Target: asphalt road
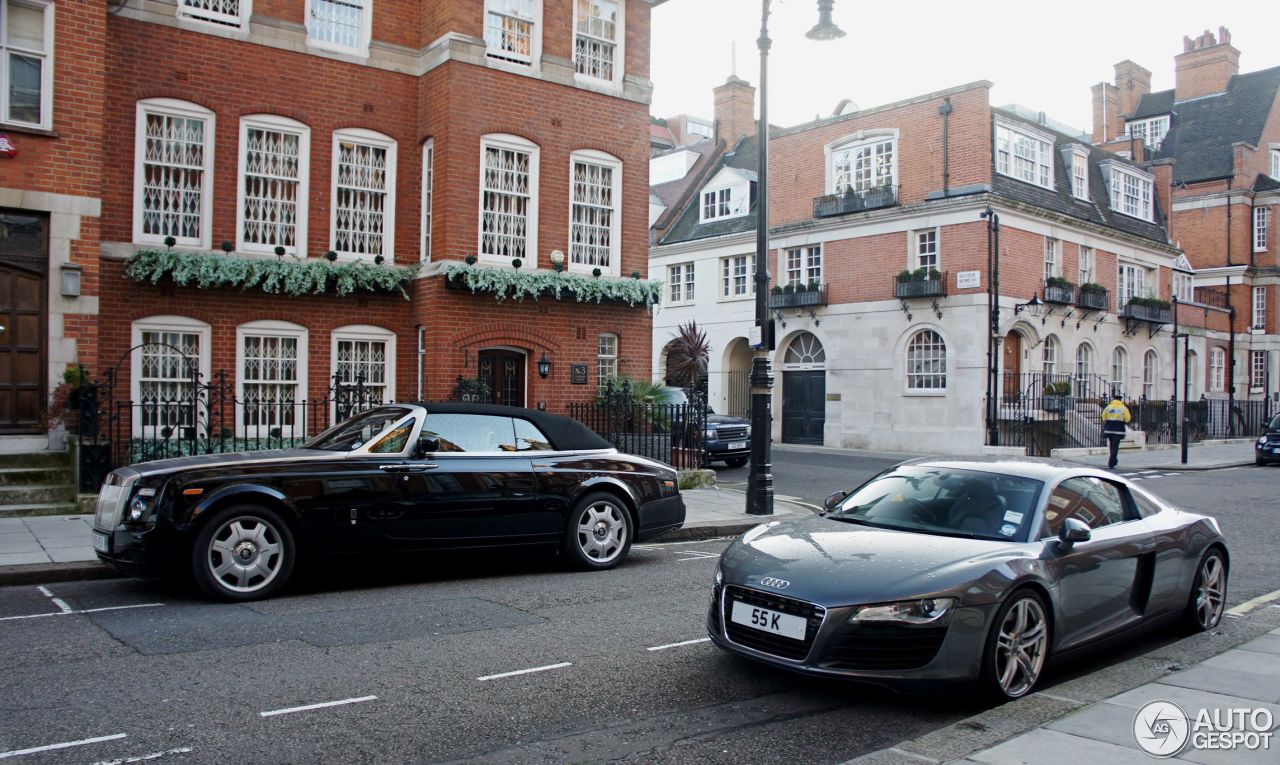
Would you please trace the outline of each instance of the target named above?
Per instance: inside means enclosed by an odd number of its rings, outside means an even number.
[[[251,605],[216,604],[162,583],[114,580],[2,589],[0,599],[0,756],[19,750],[76,742],[76,746],[12,756],[14,763],[99,763],[155,755],[154,763],[386,762],[759,764],[834,763],[931,731],[984,709],[967,694],[899,696],[877,689],[797,677],[725,655],[703,641],[705,609],[719,541],[645,545],[613,573],[568,573],[546,559],[510,556],[421,561],[388,569],[358,562],[313,573],[283,597]],[[1272,553],[1280,539],[1280,503],[1274,502],[1275,469],[1251,468],[1150,478],[1143,484],[1174,501],[1217,512],[1233,547],[1230,605],[1280,587]],[[1052,672],[1048,686],[1169,643],[1166,635],[1154,635]],[[829,465],[824,478],[805,454],[798,478],[826,486],[880,468],[865,462]]]
[[[823,500],[836,490],[848,490],[856,487],[885,468],[907,459],[910,455],[883,456],[868,452],[841,452],[796,446],[775,447],[770,451],[775,495],[798,499],[816,507],[821,507]],[[712,465],[717,474],[717,485],[745,490],[747,483],[749,467],[729,468],[720,463]]]

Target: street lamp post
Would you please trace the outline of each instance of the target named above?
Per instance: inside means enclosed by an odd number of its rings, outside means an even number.
[[[760,35],[757,42],[760,55],[759,114],[757,129],[757,196],[756,245],[754,271],[755,303],[755,331],[751,339],[754,351],[750,378],[751,400],[751,452],[746,505],[746,513],[754,515],[769,515],[773,513],[773,479],[771,471],[772,394],[774,379],[770,364],[770,354],[775,348],[774,326],[768,312],[769,277],[768,266],[769,240],[768,205],[768,56],[771,45],[768,28],[771,0],[762,0],[762,17]],[[831,22],[832,0],[818,0],[819,21],[806,35],[809,39],[824,40],[842,38],[845,34]]]
[[[999,296],[999,216],[989,204],[979,216],[987,221],[988,308],[989,324],[987,335],[987,438],[988,445],[995,446],[999,444],[999,437],[997,411],[998,363],[997,352],[1000,331]]]

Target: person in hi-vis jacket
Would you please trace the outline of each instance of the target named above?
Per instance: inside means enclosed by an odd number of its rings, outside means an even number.
[[[1131,418],[1129,410],[1121,400],[1118,393],[1113,392],[1111,401],[1102,412],[1103,433],[1108,441],[1109,449],[1108,468],[1116,468],[1117,462],[1119,445],[1126,432],[1126,426]]]

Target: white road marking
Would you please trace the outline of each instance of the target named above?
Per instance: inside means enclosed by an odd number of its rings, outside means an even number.
[[[119,759],[99,761],[92,765],[124,765],[128,763],[134,763],[152,760],[168,755],[175,754],[189,753],[193,751],[191,747],[183,747],[142,755]]]
[[[63,749],[106,741],[126,738],[128,734],[120,733],[111,735],[97,737],[75,741],[52,744],[5,752],[0,752],[0,759],[2,759],[36,753]]]
[[[45,586],[38,586],[38,590],[47,597],[64,613],[69,613],[73,610],[64,601],[54,596],[52,592]]]
[[[57,616],[94,613],[108,611],[142,608],[163,607],[165,603],[149,603],[145,604],[140,604],[77,610],[69,610],[36,614],[10,616],[6,617],[0,617],[0,621],[30,619]]]
[[[690,640],[674,643],[656,646],[645,649],[652,652],[671,648],[680,647],[708,642],[711,641],[709,637]]]
[[[264,711],[259,713],[261,717],[267,717],[293,713],[350,704],[372,701],[379,698],[375,695],[366,696],[346,699],[268,711]]]
[[[478,681],[485,681],[521,675],[546,671],[572,666],[572,662],[563,662],[556,664],[490,675],[477,678]]]
[[[1073,704],[1077,706],[1083,706],[1085,702],[1063,696],[1056,695],[1042,691],[1035,694],[1038,696]]]
[[[1241,615],[1246,614],[1259,606],[1273,601],[1280,600],[1280,590],[1272,592],[1244,602],[1226,612],[1227,614],[1236,615]]]
[[[689,550],[687,551],[676,551],[676,555],[689,556],[679,559],[682,561],[711,559],[718,559],[721,553],[714,553],[703,551],[697,551]]]
[[[702,545],[720,539],[730,539],[737,535],[708,539],[690,540],[658,544],[634,544],[632,549],[662,549],[679,546],[690,545]]]

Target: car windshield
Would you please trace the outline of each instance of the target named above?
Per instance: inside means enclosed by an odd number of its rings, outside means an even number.
[[[411,410],[405,407],[382,407],[356,415],[323,432],[305,444],[303,448],[342,452],[356,450],[368,443],[409,414]]]
[[[1006,541],[1025,541],[1032,521],[1033,510],[1044,483],[1033,479],[976,471],[941,467],[903,466],[870,481],[841,502],[830,518],[896,530]]]
[[[1267,423],[1266,428],[1267,430],[1274,431],[1280,430],[1280,414],[1277,414]]]

